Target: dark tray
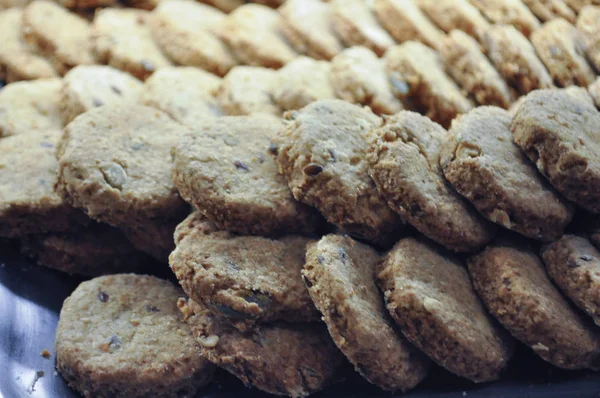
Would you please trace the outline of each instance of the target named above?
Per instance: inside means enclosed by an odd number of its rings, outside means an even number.
[[[18,254],[15,247],[0,244],[0,398],[67,398],[80,396],[68,387],[60,375],[55,372],[53,350],[54,334],[62,302],[78,284],[79,280],[54,271],[38,267]],[[547,364],[538,358],[529,349],[520,346],[501,380],[493,383],[475,384],[454,376],[438,367],[417,389],[401,396],[409,397],[600,397],[600,375],[589,372],[562,371]],[[389,397],[393,396],[368,384],[355,374],[349,374],[346,382],[327,389],[314,397]],[[200,397],[228,398],[233,397],[269,397],[269,395],[245,388],[238,380],[223,371],[217,374],[217,382],[201,392]],[[169,268],[163,265],[157,272],[160,276],[171,278]],[[40,353],[47,348],[53,355],[50,359],[44,359]],[[43,371],[42,378],[36,375]]]

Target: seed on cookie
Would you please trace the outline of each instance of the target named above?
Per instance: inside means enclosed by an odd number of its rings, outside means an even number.
[[[529,37],[533,31],[540,26],[540,22],[521,0],[471,0],[472,4],[479,9],[484,16],[494,25],[512,25],[525,36]]]
[[[448,33],[455,29],[460,30],[475,38],[480,38],[483,33],[489,28],[490,24],[476,7],[468,0],[417,0],[416,2],[426,15],[430,18],[443,30]]]
[[[277,80],[277,72],[271,69],[251,66],[235,66],[223,79],[217,94],[217,100],[224,112],[229,115],[247,115],[255,113],[263,113],[280,116],[282,112],[278,105],[274,102],[274,91]]]
[[[579,32],[587,58],[596,70],[600,70],[600,6],[594,6],[590,5],[585,7],[579,15],[577,20],[576,27]]]

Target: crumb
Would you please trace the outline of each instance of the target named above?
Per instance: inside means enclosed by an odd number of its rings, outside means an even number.
[[[49,359],[51,356],[51,354],[49,350],[47,349],[43,349],[41,353],[41,356],[45,358],[45,359]]]

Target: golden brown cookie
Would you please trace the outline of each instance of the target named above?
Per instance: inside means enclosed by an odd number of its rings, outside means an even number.
[[[250,66],[235,66],[223,79],[217,95],[217,100],[224,113],[230,115],[247,115],[255,113],[263,113],[280,116],[282,112],[274,99],[274,92],[278,74],[274,70],[266,68]]]
[[[566,1],[562,0],[523,0],[524,4],[543,22],[549,21],[558,18],[563,18],[572,23],[574,23],[576,19],[576,13],[568,6]]]
[[[471,0],[471,3],[478,8],[481,12],[492,24],[499,25],[512,25],[525,36],[529,37],[533,31],[540,26],[540,22],[521,0]]]
[[[600,6],[590,6],[585,7],[578,16],[576,27],[581,38],[587,58],[597,71],[600,70]]]
[[[490,24],[477,8],[468,0],[416,0],[418,6],[443,30],[448,33],[455,29],[460,30],[475,38],[480,38],[483,33],[489,28]]]

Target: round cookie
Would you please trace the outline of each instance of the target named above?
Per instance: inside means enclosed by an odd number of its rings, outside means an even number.
[[[446,178],[458,192],[470,201],[485,217],[498,224],[531,238],[544,241],[551,241],[561,236],[564,230],[573,218],[574,210],[572,205],[556,193],[517,145],[513,142],[510,130],[511,116],[507,111],[494,107],[479,107],[466,114],[460,116],[453,124],[448,137],[441,149],[440,162]]]
[[[304,397],[323,389],[338,380],[345,365],[344,357],[332,342],[325,328],[319,324],[291,324],[287,323],[260,325],[245,333],[234,328],[225,320],[213,314],[202,305],[192,300],[187,301],[179,300],[179,306],[202,349],[202,355],[210,361],[234,375],[249,387],[253,387],[272,394],[295,397]]]
[[[169,282],[154,277],[130,274],[119,274],[96,278],[80,284],[63,304],[57,329],[55,348],[57,369],[74,389],[87,396],[104,397],[170,397],[193,396],[197,390],[210,382],[213,372],[213,365],[202,357],[200,349],[177,306],[177,301],[184,293]]]
[[[533,31],[539,27],[540,23],[537,18],[533,14],[521,0],[471,0],[471,3],[480,10],[483,15],[494,25],[512,25],[525,36],[529,37]]]
[[[385,244],[394,239],[393,233],[404,226],[399,218],[379,195],[376,186],[368,174],[368,165],[365,158],[368,147],[367,139],[369,130],[378,126],[382,121],[368,110],[340,100],[322,100],[313,103],[299,111],[290,113],[288,123],[274,139],[272,150],[276,158],[281,173],[285,175],[295,198],[300,201],[316,208],[332,223],[351,235],[374,242]]]
[[[197,212],[192,214],[177,227],[175,234],[176,250],[170,255],[169,262],[171,267],[185,291],[193,299],[209,307],[214,313],[224,316],[241,329],[258,322],[281,320],[292,322],[317,321],[319,316],[301,279],[301,271],[304,264],[308,238],[291,235],[277,239],[249,236],[238,236],[225,231],[220,231],[208,220]]]
[[[314,209],[298,202],[294,199],[284,176],[278,173],[277,164],[268,151],[271,139],[283,125],[279,118],[259,114],[252,116],[225,117],[208,121],[196,126],[195,132],[184,137],[174,151],[174,166],[173,179],[182,197],[197,208],[219,228],[242,234],[271,236],[286,233],[311,233],[320,226],[320,219]]]
[[[463,31],[467,34],[475,38],[480,38],[483,33],[489,28],[490,24],[475,6],[468,0],[417,0],[417,4],[423,11],[430,18],[443,30],[448,33],[455,29]]]
[[[439,364],[453,373],[477,382],[483,382],[497,379],[512,355],[514,344],[507,334],[496,325],[486,312],[476,295],[464,266],[455,259],[428,243],[411,238],[406,238],[399,241],[380,264],[377,276],[377,281],[384,294],[388,310],[408,340]]]
[[[598,368],[600,357],[600,335],[594,325],[573,309],[550,281],[538,256],[530,250],[513,242],[509,241],[488,246],[483,252],[469,259],[468,266],[475,288],[488,309],[512,335],[525,344],[531,347],[541,358],[558,367],[569,369],[590,368]]]
[[[89,65],[82,65],[74,68],[65,75],[60,95],[59,104],[64,124],[68,124],[79,115],[93,108],[110,104],[134,103],[138,101],[142,86],[141,82],[132,76],[109,66]]]
[[[278,74],[275,70],[260,67],[248,66],[236,66],[223,78],[222,83],[218,91],[217,100],[224,112],[229,115],[248,115],[256,113],[263,113],[280,116],[282,112],[274,100],[274,91]]]
[[[319,310],[335,343],[355,367],[357,371],[369,381],[386,390],[393,391],[400,390],[405,391],[414,387],[427,376],[430,365],[428,359],[398,334],[387,312],[379,291],[375,283],[375,269],[381,257],[375,250],[346,236],[338,235],[327,235],[317,242],[309,243],[306,256],[306,264],[302,273],[312,299]]]
[[[584,8],[577,18],[576,27],[579,32],[587,57],[587,58],[596,70],[600,70],[600,6],[595,6],[589,5]]]
[[[523,2],[531,11],[539,19],[543,22],[549,21],[558,18],[563,18],[572,23],[576,21],[577,14],[569,7],[565,1],[561,0],[523,0]]]
[[[380,193],[391,207],[406,221],[425,235],[453,251],[475,251],[490,241],[495,236],[496,228],[480,216],[475,209],[455,192],[445,180],[439,161],[440,147],[448,133],[440,126],[422,115],[412,112],[404,111],[385,119],[384,124],[370,133],[370,146],[367,160],[370,166],[369,171],[377,186]]]
[[[600,123],[600,114],[588,98],[581,98],[563,90],[539,90],[528,95],[518,109],[512,121],[511,129],[516,143],[559,192],[580,206],[591,212],[600,213],[600,132],[597,127]]]

